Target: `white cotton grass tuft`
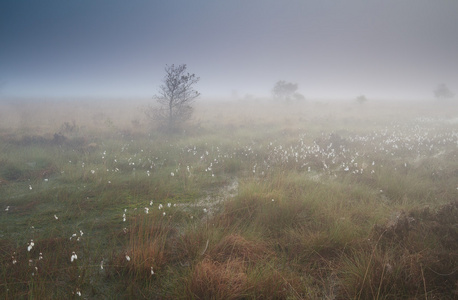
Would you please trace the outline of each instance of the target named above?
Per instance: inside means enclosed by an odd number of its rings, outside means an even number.
[[[76,259],[78,258],[76,253],[73,251],[71,257],[71,259],[70,259],[72,263],[74,260],[78,260]]]
[[[130,261],[131,259],[129,255],[127,254],[126,253],[125,257],[127,261]]]
[[[28,252],[30,252],[34,246],[34,243],[32,238],[30,242],[31,243],[29,243],[27,248]]]

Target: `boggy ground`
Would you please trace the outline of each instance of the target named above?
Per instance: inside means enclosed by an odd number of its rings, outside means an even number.
[[[287,104],[253,101],[203,102],[197,105],[194,120],[181,132],[171,135],[153,131],[137,105],[124,103],[39,102],[2,103],[0,123],[0,296],[6,299],[29,298],[76,298],[243,299],[387,299],[400,298],[457,299],[458,199],[458,108],[425,103],[416,105],[392,103],[313,102]]]

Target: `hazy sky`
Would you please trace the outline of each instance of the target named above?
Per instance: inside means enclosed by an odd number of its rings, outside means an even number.
[[[1,0],[0,8],[0,96],[102,96],[117,97],[136,96],[148,98],[155,94],[163,76],[165,65],[187,63],[189,71],[201,77],[197,89],[205,96],[238,94],[241,98],[247,94],[268,95],[276,81],[285,80],[299,84],[300,92],[308,98],[319,97],[354,97],[364,93],[367,97],[392,98],[432,98],[432,91],[437,84],[446,83],[453,92],[458,93],[458,0],[349,0],[345,1],[313,0],[132,0],[128,1],[106,0]]]

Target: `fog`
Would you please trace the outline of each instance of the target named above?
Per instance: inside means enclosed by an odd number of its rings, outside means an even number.
[[[0,1],[0,270],[1,278],[0,299],[15,299],[30,295],[37,299],[98,298],[119,299],[263,299],[267,296],[278,299],[457,299],[458,194],[458,0],[396,0],[374,1],[237,0],[31,1]]]
[[[1,98],[22,97],[136,97],[148,99],[155,93],[163,75],[165,64],[187,64],[189,71],[201,77],[198,88],[204,98],[244,97],[248,96],[267,97],[278,79],[299,84],[299,92],[307,98],[352,98],[361,94],[380,99],[430,99],[437,84],[444,83],[453,91],[458,91],[458,37],[456,33],[458,14],[458,1],[429,1],[423,0],[370,2],[353,0],[344,2],[318,1],[267,1],[263,0],[214,2],[210,1],[86,1],[63,2],[57,1],[8,1],[0,3],[0,34],[2,38],[0,53]]]

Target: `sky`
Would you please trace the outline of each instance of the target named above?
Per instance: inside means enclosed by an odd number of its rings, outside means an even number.
[[[307,98],[354,98],[360,94],[369,98],[424,99],[433,97],[433,90],[439,83],[445,83],[453,92],[458,93],[458,0],[452,0],[276,0],[132,0],[128,1],[110,0],[1,0],[0,5],[0,97],[137,97],[149,99],[156,93],[164,75],[164,66],[186,64],[190,73],[194,73],[201,78],[195,88],[205,97],[224,97],[269,96],[275,83],[282,80],[298,84],[300,92]]]

